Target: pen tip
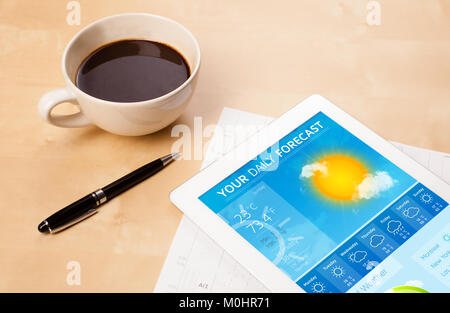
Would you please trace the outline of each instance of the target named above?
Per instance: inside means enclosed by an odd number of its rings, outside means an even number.
[[[164,166],[175,160],[179,159],[181,157],[181,153],[179,152],[175,152],[177,153],[172,153],[161,158],[160,159],[163,163]]]
[[[45,221],[41,222],[38,226],[38,231],[42,233],[44,233],[48,232],[49,229],[47,221]]]
[[[181,158],[182,154],[179,152],[175,152],[177,153],[172,153],[172,155],[171,155],[174,160],[176,160],[180,158]]]

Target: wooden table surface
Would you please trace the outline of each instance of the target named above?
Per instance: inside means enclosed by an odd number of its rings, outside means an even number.
[[[126,12],[148,12],[173,18],[188,27],[198,39],[202,50],[202,64],[196,91],[186,112],[174,124],[187,124],[192,130],[195,115],[203,117],[203,126],[215,123],[224,106],[276,117],[309,95],[319,92],[387,139],[450,153],[450,1],[380,0],[380,25],[368,25],[367,17],[371,12],[365,0],[296,0],[288,1],[224,0],[174,0],[80,1],[81,24],[71,26],[66,22],[69,1],[53,0],[40,1],[0,0],[0,162],[1,166],[0,255],[0,291],[152,291],[156,282],[182,214],[169,200],[168,193],[199,170],[201,160],[181,161],[110,202],[97,215],[58,235],[41,235],[36,228],[39,222],[59,208],[155,158],[168,153],[177,138],[171,137],[171,126],[157,133],[141,137],[123,137],[107,133],[97,128],[65,129],[45,124],[38,115],[36,105],[43,92],[64,86],[60,63],[65,44],[83,27],[101,17]],[[74,281],[73,262],[80,265],[80,282]]]

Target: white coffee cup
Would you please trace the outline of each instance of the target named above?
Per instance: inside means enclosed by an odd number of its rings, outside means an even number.
[[[39,112],[42,118],[51,124],[62,127],[81,127],[93,124],[109,132],[121,135],[136,136],[152,133],[161,129],[168,125],[178,118],[188,104],[193,92],[200,63],[200,50],[197,41],[190,31],[180,24],[167,18],[145,13],[128,13],[103,18],[89,25],[79,32],[69,43],[64,52],[62,62],[62,70],[67,86],[47,93],[41,98],[38,104]],[[165,43],[173,47],[184,56],[190,67],[191,75],[183,84],[176,89],[160,97],[146,101],[122,103],[102,100],[89,95],[78,88],[74,82],[78,67],[87,56],[100,46],[122,39],[142,39]],[[79,106],[80,112],[69,115],[52,115],[52,111],[59,103],[69,102]]]

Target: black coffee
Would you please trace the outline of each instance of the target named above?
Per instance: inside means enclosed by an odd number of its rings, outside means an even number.
[[[81,90],[94,97],[115,102],[135,102],[153,99],[168,93],[183,84],[190,76],[189,65],[181,54],[167,45],[156,42],[144,40],[121,40],[102,46],[91,53],[80,65],[76,77],[76,84]]]

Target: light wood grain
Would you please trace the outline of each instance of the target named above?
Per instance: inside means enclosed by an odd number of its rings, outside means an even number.
[[[74,200],[147,162],[168,152],[176,138],[170,138],[171,127],[154,134],[142,137],[119,137],[93,127],[78,129],[62,129],[45,124],[37,114],[36,102],[45,91],[64,86],[61,70],[61,58],[65,45],[82,27],[102,17],[122,12],[148,12],[173,18],[188,27],[198,38],[202,51],[202,64],[196,91],[189,108],[176,123],[193,126],[194,116],[203,116],[203,125],[215,123],[224,106],[277,117],[308,95],[319,92],[387,139],[431,149],[450,152],[450,0],[429,1],[381,0],[381,26],[369,26],[366,22],[366,0],[310,0],[306,1],[206,0],[178,1],[161,0],[81,1],[81,26],[69,26],[66,22],[66,1],[56,0],[46,1],[2,0],[0,4],[0,162],[2,178],[0,184],[0,291],[152,291],[182,214],[168,200],[169,191],[200,169],[201,160],[181,161],[110,202],[97,215],[58,235],[46,236],[37,232],[37,224],[45,217]],[[71,286],[66,283],[67,263],[73,260],[81,264],[81,286]]]

